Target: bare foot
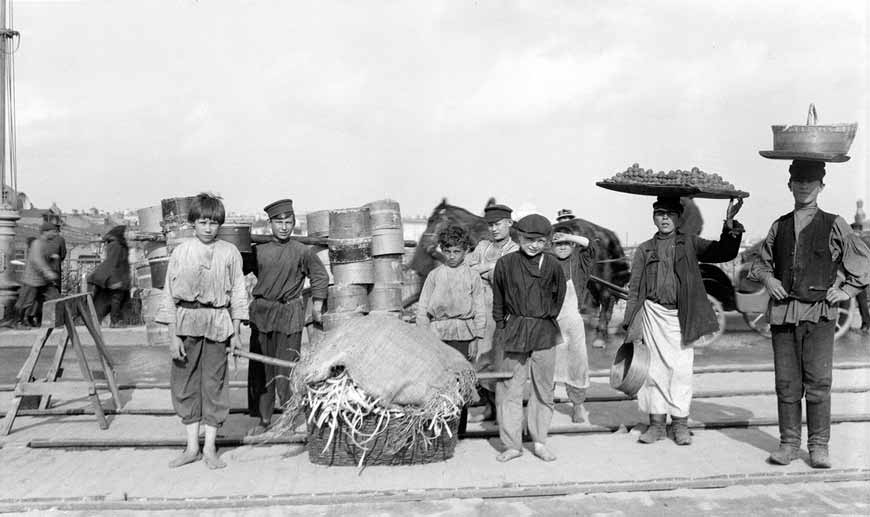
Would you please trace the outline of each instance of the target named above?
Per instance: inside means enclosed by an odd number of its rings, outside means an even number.
[[[544,444],[540,443],[535,443],[533,449],[534,454],[539,458],[547,462],[555,461],[556,457]]]
[[[218,457],[216,451],[204,451],[203,456],[203,460],[207,467],[212,470],[221,469],[226,467],[226,463]]]
[[[193,451],[185,450],[182,454],[178,456],[169,462],[169,468],[175,468],[180,467],[187,464],[195,462],[201,459],[200,451]]]
[[[522,456],[522,451],[518,450],[511,449],[507,449],[507,450],[498,455],[496,459],[500,462],[504,463]]]

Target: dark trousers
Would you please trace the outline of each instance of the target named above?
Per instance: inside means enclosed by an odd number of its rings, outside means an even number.
[[[862,325],[862,329],[870,328],[870,307],[868,307],[868,291],[870,288],[866,288],[857,293],[856,300],[861,318]]]
[[[471,341],[469,340],[444,340],[443,342],[463,355],[464,359],[468,357],[469,346]],[[468,411],[468,406],[467,404],[463,406],[460,415],[460,419],[458,429],[458,433],[465,433],[467,427]]]
[[[833,348],[835,321],[822,320],[817,323],[803,322],[796,325],[776,325],[771,327],[774,356],[775,378],[781,440],[781,444],[799,447],[801,439],[801,401],[805,395],[808,433],[807,443],[810,449],[827,446],[830,436],[830,425]]]
[[[185,425],[200,422],[213,427],[220,427],[229,414],[229,392],[226,380],[227,366],[227,342],[215,342],[201,337],[183,336],[186,358],[179,360],[173,359],[170,374],[170,385],[174,410]]]
[[[60,290],[56,284],[49,284],[37,287],[36,288],[36,295],[34,301],[26,315],[33,323],[37,325],[41,324],[43,305],[45,301],[51,300],[60,297]]]
[[[129,292],[125,289],[109,289],[95,286],[93,296],[94,307],[97,314],[98,321],[102,321],[107,315],[111,314],[111,323],[116,324],[121,323],[123,319],[122,311],[124,305],[129,297]]]
[[[248,367],[248,403],[250,416],[259,417],[265,421],[270,418],[277,398],[280,404],[286,403],[292,395],[292,388],[289,381],[290,368],[282,367],[251,361]],[[262,332],[252,327],[250,346],[250,352],[293,362],[298,360],[301,347],[301,332],[290,334],[285,334],[277,331],[269,332]]]

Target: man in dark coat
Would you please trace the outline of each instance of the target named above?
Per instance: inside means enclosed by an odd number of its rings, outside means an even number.
[[[702,336],[718,329],[718,321],[708,300],[697,262],[725,262],[734,258],[738,253],[743,231],[739,222],[733,220],[743,203],[729,207],[719,241],[709,241],[693,235],[686,235],[678,230],[683,207],[677,197],[660,197],[653,205],[653,221],[658,231],[653,238],[638,246],[633,258],[624,326],[628,332],[626,343],[642,339],[651,349],[649,376],[636,395],[641,412],[649,414],[650,426],[640,437],[640,443],[653,443],[665,437],[667,416],[671,415],[675,442],[679,445],[689,445],[692,439],[688,429],[688,418],[692,396],[693,342]]]
[[[93,301],[98,320],[102,321],[106,315],[111,314],[111,325],[116,326],[122,324],[122,308],[129,297],[130,281],[129,249],[125,236],[126,226],[115,226],[103,238],[105,258],[88,277],[88,283],[94,286]]]
[[[252,332],[250,347],[252,352],[288,361],[297,361],[299,357],[305,314],[302,292],[306,278],[310,280],[313,319],[320,322],[322,306],[327,296],[328,275],[321,261],[308,246],[290,239],[295,225],[295,215],[291,199],[282,199],[263,208],[269,217],[273,238],[271,242],[256,246],[255,275],[257,279],[249,309]],[[248,389],[249,415],[258,416],[260,421],[249,433],[260,434],[270,426],[277,395],[280,403],[286,403],[291,395],[288,368],[251,362],[248,371]]]

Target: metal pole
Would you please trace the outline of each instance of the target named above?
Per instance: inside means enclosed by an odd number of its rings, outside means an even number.
[[[15,47],[9,44],[16,33],[6,26],[11,16],[11,0],[0,0],[0,147],[0,179],[2,199],[0,199],[0,319],[9,319],[12,315],[12,309],[17,296],[18,284],[13,277],[11,263],[15,255],[14,243],[16,223],[20,216],[17,210],[17,193],[12,190],[12,186],[16,183],[12,157],[15,153],[12,144],[15,138],[10,138],[14,129],[10,124],[10,114],[15,107],[7,103],[10,96],[10,53]]]

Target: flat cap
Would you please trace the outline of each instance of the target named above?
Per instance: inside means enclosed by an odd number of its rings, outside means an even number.
[[[54,223],[48,222],[42,222],[40,226],[40,231],[58,230],[58,226]]]
[[[505,205],[499,204],[495,204],[486,207],[484,210],[484,218],[487,223],[494,223],[504,219],[511,219],[512,209]]]
[[[825,163],[821,161],[801,160],[794,160],[789,168],[790,179],[793,179],[803,181],[821,181],[825,175]]]
[[[557,213],[556,221],[562,221],[574,219],[575,217],[571,209],[560,209]]]
[[[535,238],[542,237],[549,237],[552,232],[551,222],[544,216],[537,214],[531,214],[520,219],[514,226],[517,231],[527,237]]]
[[[285,216],[294,215],[293,203],[291,199],[283,199],[274,202],[264,207],[264,210],[270,219],[284,215]]]
[[[653,211],[662,211],[675,212],[681,214],[683,213],[683,206],[680,201],[679,197],[667,196],[658,196],[656,201],[653,204]]]

